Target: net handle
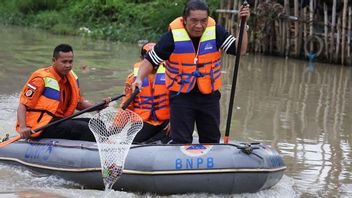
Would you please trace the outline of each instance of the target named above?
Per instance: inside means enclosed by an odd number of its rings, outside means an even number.
[[[129,105],[134,99],[136,96],[140,91],[141,90],[137,87],[136,87],[130,98],[126,101],[122,107],[123,110],[127,110],[126,109]]]

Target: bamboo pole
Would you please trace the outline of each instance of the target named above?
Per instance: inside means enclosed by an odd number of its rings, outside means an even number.
[[[325,2],[324,3],[324,35],[325,51],[325,56],[328,60],[329,58],[329,53],[328,38],[328,15],[327,6]]]
[[[222,21],[223,13],[219,13],[218,16],[218,24],[222,24]],[[223,9],[224,1],[225,0],[221,0],[220,3],[220,9]]]
[[[309,6],[309,35],[310,37],[313,36],[313,26],[314,24],[313,25],[314,21],[313,23],[314,19],[314,7],[313,2],[314,4],[313,0],[311,0]],[[313,42],[311,42],[310,45],[310,52],[314,51],[313,50]]]
[[[224,20],[222,24],[225,28],[226,30],[227,28],[226,26],[227,22],[227,17],[226,19],[227,14],[225,13],[221,13],[222,15],[223,20]],[[222,1],[224,2],[222,6],[224,7],[220,8],[226,10],[226,1]]]
[[[299,56],[299,44],[298,40],[299,34],[299,23],[300,22],[296,21],[294,23],[294,53],[296,57]],[[294,16],[299,17],[299,9],[298,4],[299,4],[298,0],[295,0],[294,3]]]
[[[297,40],[297,56],[298,58],[301,54],[301,51],[303,39],[303,31],[302,31],[304,27],[304,24],[303,23],[299,23],[298,25],[297,34],[298,39]],[[299,18],[304,19],[304,14],[303,9],[299,6],[300,10],[299,8]],[[299,5],[299,1],[297,0],[297,4]]]
[[[253,24],[253,34],[250,35],[250,41],[253,45],[254,52],[270,54],[278,53],[286,57],[290,56],[303,57],[302,47],[307,41],[309,36],[319,36],[323,39],[324,51],[320,56],[327,59],[333,63],[352,64],[352,40],[351,36],[352,28],[352,8],[350,4],[351,0],[331,0],[331,2],[319,0],[310,0],[309,5],[302,9],[300,5],[301,0],[283,0],[285,13],[288,17],[288,20],[266,19],[268,9],[274,11],[273,6],[274,0],[253,0],[252,13],[257,13],[258,16],[253,15],[255,18],[254,23],[261,24],[260,28]],[[234,33],[237,28],[237,8],[242,1],[238,0],[220,0],[221,9],[227,11],[219,13],[219,19],[229,32]],[[318,4],[322,4],[323,10],[323,15],[318,16],[314,11]],[[309,51],[314,51],[317,43],[311,42],[308,46]],[[266,30],[271,30],[270,33],[261,30],[262,26],[267,22]],[[323,28],[323,33],[315,32],[315,27],[319,28]],[[316,18],[323,17],[323,22],[315,21]],[[338,7],[342,7],[341,11],[337,12]],[[262,39],[257,36],[262,34]],[[293,17],[297,17],[294,21]],[[292,11],[290,8],[292,5]]]
[[[276,32],[276,28],[275,31],[276,36],[277,34],[276,39],[277,37],[276,41],[275,39],[277,48],[279,54],[281,55],[284,53],[282,53],[284,48],[283,45],[285,40],[285,36],[284,32],[286,31],[284,25],[284,21],[282,20],[278,20],[278,27]]]
[[[253,49],[256,54],[259,50],[258,49],[258,36],[256,32],[255,32],[257,29],[257,14],[253,24],[253,30],[251,34],[251,40],[253,44]],[[257,8],[259,3],[258,0],[255,0],[254,7],[255,8],[252,8],[254,13],[257,13]]]
[[[290,38],[291,26],[290,27],[291,22],[290,21],[286,21],[285,20],[284,25],[286,28],[286,39],[284,52],[285,58],[288,58],[289,53],[290,49],[291,42]],[[289,0],[285,0],[284,6],[285,12],[286,14],[290,16],[290,7]]]
[[[231,32],[232,27],[231,29],[230,27],[231,19],[230,21],[231,14],[229,13],[225,13],[226,24],[225,25],[226,29]],[[225,10],[231,10],[230,4],[232,3],[229,1],[225,1],[226,3]]]
[[[335,51],[334,47],[335,46],[334,44],[335,36],[334,32],[335,34],[336,18],[336,0],[333,0],[332,14],[331,29],[330,36],[331,34],[330,39],[330,62],[332,62],[334,54],[334,49]]]
[[[307,23],[304,23],[303,26],[303,43],[304,41],[303,45],[303,47],[306,42],[307,42],[308,29],[307,25],[308,27]],[[307,7],[303,8],[303,17],[306,21],[307,19]]]
[[[345,49],[346,43],[345,45],[346,37],[346,30],[347,24],[346,26],[347,18],[347,12],[348,0],[344,0],[343,10],[342,17],[342,26],[341,24],[342,29],[342,33],[341,50],[341,64],[344,64],[345,62]]]
[[[275,21],[274,21],[270,24],[271,28],[271,33],[269,37],[269,54],[272,54],[273,52],[273,35],[275,31]]]
[[[351,6],[349,6],[348,11],[348,30],[347,45],[347,57],[350,57],[349,64],[352,65],[351,49],[351,35],[352,37],[351,29],[352,23],[351,25],[352,21],[352,10]]]
[[[256,9],[258,5],[259,1],[258,3],[258,0],[255,0],[254,6],[253,10],[255,14],[256,13]]]
[[[336,39],[336,45],[335,52],[334,61],[335,63],[339,61],[339,56],[341,44],[341,17],[338,17],[337,20],[337,26],[336,30],[337,28]]]
[[[235,28],[234,24],[234,23],[237,24],[236,21],[237,23],[237,19],[239,15],[240,14],[231,14],[231,22],[232,20],[231,27],[232,25],[231,30],[233,35],[235,33],[235,29],[236,29],[236,32],[238,32],[237,30],[239,29],[237,28],[238,26]],[[234,0],[232,4],[232,9],[234,10],[237,8],[236,1],[237,0]],[[239,9],[239,8],[237,9],[238,11]]]
[[[234,25],[233,27],[234,19],[234,14],[229,13],[228,16],[228,20],[229,18],[228,23],[228,30],[230,30],[230,33],[233,34],[234,34]],[[230,10],[234,9],[233,4],[233,2],[229,0],[228,1],[228,8],[226,9]]]

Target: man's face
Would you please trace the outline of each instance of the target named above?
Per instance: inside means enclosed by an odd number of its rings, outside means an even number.
[[[59,55],[56,59],[54,56],[53,61],[53,66],[56,72],[62,77],[68,74],[72,68],[73,64],[73,56],[74,56],[72,51],[70,52],[59,52]]]
[[[187,18],[184,18],[185,26],[186,29],[190,37],[201,37],[207,26],[208,20],[208,15],[207,11],[203,10],[192,10],[191,9],[190,14]]]

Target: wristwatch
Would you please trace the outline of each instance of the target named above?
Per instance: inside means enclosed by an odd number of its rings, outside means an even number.
[[[244,30],[247,31],[249,30],[249,25],[246,24]]]
[[[249,29],[249,25],[246,24],[244,28],[245,31],[248,31]],[[240,28],[240,25],[237,27]]]

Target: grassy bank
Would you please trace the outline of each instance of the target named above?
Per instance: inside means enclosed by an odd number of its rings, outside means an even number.
[[[0,5],[0,23],[7,25],[14,25],[34,27],[47,30],[54,33],[61,34],[78,35],[100,39],[133,42],[141,39],[156,40],[162,32],[167,30],[168,23],[181,14],[185,4],[186,0],[78,0],[74,1],[64,0],[4,0]],[[208,0],[209,7],[213,11],[219,7],[217,0]],[[212,12],[211,16],[214,16],[214,12]]]

